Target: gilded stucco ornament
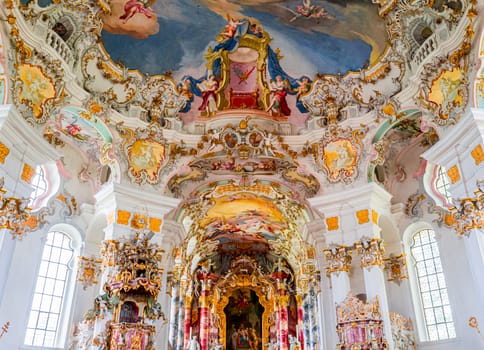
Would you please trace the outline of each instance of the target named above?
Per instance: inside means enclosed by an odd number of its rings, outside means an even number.
[[[400,286],[401,281],[408,278],[408,274],[406,260],[406,254],[395,255],[391,254],[388,258],[383,258],[385,271],[387,275],[387,280],[395,283]]]
[[[359,176],[358,169],[359,163],[361,159],[361,153],[363,148],[362,141],[369,129],[366,125],[359,129],[354,129],[350,127],[344,128],[336,125],[332,125],[326,129],[320,142],[315,145],[319,150],[313,153],[314,160],[320,168],[327,176],[327,180],[331,183],[343,182],[348,184],[353,182]]]
[[[370,239],[364,238],[354,244],[355,247],[360,255],[361,263],[361,267],[370,269],[374,266],[384,267],[383,253],[385,252],[383,239],[375,238]]]
[[[227,175],[231,174],[243,177],[254,176],[280,175],[283,179],[292,183],[299,189],[314,196],[319,190],[320,186],[316,177],[303,171],[296,159],[296,152],[289,150],[288,145],[284,144],[284,137],[268,131],[251,122],[249,117],[240,120],[237,126],[230,124],[217,128],[208,130],[206,134],[202,136],[197,148],[198,156],[191,161],[180,171],[175,173],[169,180],[167,185],[169,190],[176,196],[180,196],[184,185],[204,179],[211,175]]]
[[[29,198],[6,197],[7,190],[4,187],[4,179],[3,176],[0,180],[0,228],[9,230],[13,239],[17,238],[22,239],[24,234],[29,228],[28,224],[31,216],[31,208],[28,206],[29,202]]]
[[[10,149],[4,144],[0,142],[0,163],[5,164],[6,159],[8,156],[10,152]]]
[[[420,74],[420,81],[419,92],[414,99],[419,105],[433,112],[434,116],[432,121],[441,126],[446,126],[456,124],[467,107],[469,100],[469,82],[467,79],[469,68],[469,61],[468,56],[470,52],[471,42],[474,36],[473,21],[477,13],[473,3],[467,9],[467,26],[461,43],[458,48],[444,56],[433,57],[428,63],[423,64],[423,69]],[[451,17],[449,26],[456,23],[457,19]]]
[[[399,349],[416,350],[416,344],[415,333],[413,323],[411,319],[394,312],[390,312],[390,318],[392,333],[393,338],[396,345]]]
[[[337,275],[341,272],[349,272],[351,268],[352,260],[352,255],[353,251],[352,248],[345,246],[334,246],[324,249],[323,251],[325,255],[327,263],[326,271],[328,276],[334,273]]]
[[[18,110],[29,123],[36,124],[44,124],[50,117],[58,112],[58,106],[63,103],[68,99],[67,93],[64,87],[64,83],[65,73],[63,65],[63,57],[60,59],[53,55],[43,47],[31,48],[35,43],[31,43],[21,36],[21,32],[17,26],[17,21],[13,20],[8,22],[11,26],[11,39],[14,43],[15,49],[15,58],[14,58],[16,69],[12,77],[12,96]],[[27,13],[31,17],[33,21],[40,21],[38,12],[31,8]],[[9,15],[12,19],[16,19],[12,11]],[[48,34],[53,31],[47,28]]]
[[[368,348],[379,349],[383,349],[388,347],[386,338],[384,338],[381,311],[379,304],[378,296],[376,296],[374,301],[363,302],[349,292],[345,299],[341,303],[336,306],[336,329],[338,337],[338,342],[336,346],[336,350],[345,349],[363,349]]]
[[[84,290],[85,290],[90,286],[95,285],[99,282],[99,278],[102,270],[101,267],[102,260],[96,259],[95,257],[91,257],[79,256],[78,259],[78,264],[77,281],[81,283]]]
[[[168,164],[170,156],[170,148],[163,136],[162,129],[154,125],[144,128],[139,128],[135,130],[117,125],[117,129],[120,135],[123,139],[122,149],[128,165],[128,175],[135,183],[142,184],[144,183],[155,184],[159,183],[161,169]]]
[[[457,207],[451,210],[454,214],[454,228],[459,236],[469,236],[474,229],[480,229],[484,228],[484,180],[479,180],[477,183],[478,188],[474,193],[474,197],[459,199],[455,200]]]
[[[454,211],[437,206],[434,201],[430,198],[422,191],[419,190],[414,193],[408,197],[405,207],[405,214],[409,217],[415,217],[422,218],[425,212],[424,209],[427,208],[426,213],[436,216],[436,217],[433,221],[440,227],[444,225],[449,228],[453,226],[455,221],[455,215]]]

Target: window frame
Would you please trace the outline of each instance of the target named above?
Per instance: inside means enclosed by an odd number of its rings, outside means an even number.
[[[442,262],[441,255],[441,250],[438,241],[438,234],[432,225],[425,222],[418,222],[409,226],[404,233],[404,246],[407,260],[408,272],[412,303],[414,309],[416,329],[418,335],[419,343],[428,343],[432,344],[441,343],[447,343],[455,342],[458,337],[458,331],[456,325],[456,321],[453,308],[452,298],[449,291],[448,286],[444,263]],[[455,336],[444,339],[430,340],[427,327],[427,323],[424,311],[424,307],[420,287],[419,278],[416,266],[416,261],[411,251],[414,240],[414,236],[424,230],[431,230],[435,233],[436,241],[439,251],[439,257],[441,261],[442,269],[442,273],[444,277],[447,294],[451,311],[452,321],[454,328]]]
[[[29,306],[27,310],[21,347],[21,349],[35,349],[56,350],[66,348],[66,343],[69,337],[70,324],[73,316],[73,308],[76,291],[76,282],[78,258],[82,247],[82,236],[76,228],[67,224],[57,224],[46,230],[41,239],[42,246],[37,263],[35,279],[30,298]],[[50,232],[60,232],[66,235],[71,240],[70,245],[73,251],[73,255],[67,265],[68,271],[65,285],[60,314],[56,331],[56,337],[54,346],[50,347],[46,346],[32,345],[25,343],[33,301],[36,290],[37,280],[39,276],[40,268],[48,235]]]

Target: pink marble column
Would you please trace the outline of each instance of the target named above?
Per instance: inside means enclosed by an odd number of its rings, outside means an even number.
[[[300,295],[296,295],[297,307],[297,321],[296,336],[299,341],[301,345],[301,350],[304,350],[304,313],[302,296]]]
[[[201,294],[199,299],[200,311],[200,344],[201,350],[208,350],[209,340],[210,323],[209,312],[209,304],[208,300],[210,292],[209,284],[209,280],[207,279],[205,280],[201,280],[202,287]]]
[[[188,294],[185,298],[185,308],[184,329],[184,350],[187,350],[190,339],[191,331],[191,310],[192,300],[193,296],[189,295]]]
[[[277,296],[279,327],[279,344],[280,342],[279,350],[288,350],[289,340],[288,335],[288,307],[289,295],[279,295]]]

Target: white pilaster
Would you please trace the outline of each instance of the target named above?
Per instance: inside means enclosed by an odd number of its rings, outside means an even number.
[[[368,301],[374,301],[376,297],[378,297],[383,325],[383,329],[385,337],[389,345],[389,350],[395,349],[391,329],[391,322],[389,313],[388,300],[386,290],[384,273],[382,267],[378,266],[370,266],[363,269],[364,275],[365,287]]]

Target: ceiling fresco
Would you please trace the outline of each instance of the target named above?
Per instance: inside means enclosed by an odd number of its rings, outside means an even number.
[[[378,16],[377,7],[366,0],[331,1],[311,0],[291,0],[287,1],[273,0],[230,1],[152,0],[143,6],[142,1],[128,0],[116,0],[111,2],[111,14],[103,16],[104,28],[102,39],[105,48],[115,62],[119,60],[129,69],[137,69],[146,74],[162,74],[168,71],[173,71],[176,79],[184,75],[203,76],[205,69],[204,55],[208,49],[225,40],[230,33],[229,26],[235,23],[248,22],[254,31],[264,30],[270,34],[272,41],[270,45],[275,49],[279,49],[282,54],[291,52],[281,60],[282,67],[289,73],[296,76],[307,75],[344,73],[350,70],[357,70],[371,62],[375,62],[385,49],[387,44],[385,21]]]

